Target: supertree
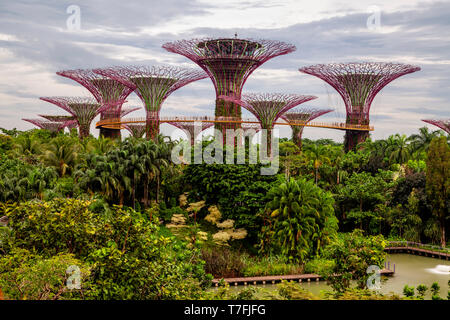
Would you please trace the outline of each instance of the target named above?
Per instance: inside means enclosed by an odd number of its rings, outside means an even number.
[[[239,99],[224,95],[218,97],[232,103],[240,105],[249,111],[258,119],[261,128],[267,130],[267,141],[268,151],[270,152],[271,148],[272,130],[276,121],[286,112],[291,109],[300,104],[317,98],[316,96],[292,94],[276,93],[250,93],[246,94],[243,94],[241,99]]]
[[[240,99],[243,87],[247,79],[254,70],[270,59],[282,55],[295,51],[296,46],[282,42],[267,40],[259,40],[231,38],[223,38],[215,39],[207,38],[203,39],[182,40],[164,44],[163,46],[167,51],[183,55],[197,64],[208,74],[214,85],[216,93],[216,100],[215,117],[224,117],[241,118],[241,109],[240,105],[218,98],[223,95],[231,97],[235,99]],[[225,135],[226,129],[236,129],[240,127],[240,122],[230,123],[225,123],[216,123],[215,127],[222,132],[224,141],[226,141]]]
[[[422,121],[436,126],[445,131],[446,131],[447,134],[450,134],[450,119],[435,120],[429,119],[423,119]]]
[[[44,129],[54,133],[61,131],[66,126],[66,122],[58,122],[50,121],[42,119],[27,119],[25,118],[21,120],[23,120],[31,123],[42,129]]]
[[[107,108],[108,106],[97,103],[95,99],[88,97],[41,97],[40,99],[54,104],[58,106],[63,109],[69,113],[76,119],[79,129],[79,134],[80,138],[83,138],[89,136],[91,123],[96,116]]]
[[[142,138],[144,135],[146,131],[146,124],[126,124],[125,127],[131,134],[132,137],[138,138]]]
[[[167,122],[170,124],[184,131],[190,139],[191,145],[194,145],[196,136],[195,134],[197,129],[200,133],[214,125],[211,123],[202,122],[198,125],[194,122]],[[198,126],[198,128],[195,127]]]
[[[287,122],[290,126],[292,130],[292,136],[293,142],[302,150],[302,135],[304,126],[314,119],[322,115],[333,111],[333,109],[320,109],[308,107],[301,107],[290,110],[280,117]]]
[[[93,72],[91,69],[76,69],[74,70],[68,70],[56,72],[57,75],[69,78],[77,82],[90,91],[99,104],[106,107],[102,112],[100,118],[101,120],[113,118],[119,118],[121,114],[121,108],[126,99],[134,90],[124,85],[118,81],[108,78],[98,73]],[[101,127],[100,130],[100,135],[113,138],[120,138],[120,129],[105,128]]]
[[[372,102],[378,92],[384,88],[387,84],[401,76],[418,71],[420,67],[405,64],[393,63],[369,62],[355,62],[351,63],[344,63],[320,64],[299,69],[299,71],[308,74],[313,75],[323,80],[336,89],[343,99],[345,104],[347,113],[346,124],[370,125],[369,113]],[[345,143],[344,141],[346,151],[353,150],[358,143],[365,141],[369,134],[369,131],[351,130],[346,130]]]
[[[42,115],[40,114],[39,116],[49,121],[56,122],[64,122],[66,127],[70,130],[70,129],[78,127],[77,126],[77,122],[73,116],[71,115]]]
[[[118,81],[129,88],[135,91],[142,101],[145,107],[146,113],[146,135],[147,139],[156,139],[159,132],[159,114],[163,103],[168,96],[174,91],[194,81],[206,78],[208,75],[200,70],[189,69],[170,66],[131,66],[127,67],[115,67],[104,69],[96,69],[93,71],[111,79]]]

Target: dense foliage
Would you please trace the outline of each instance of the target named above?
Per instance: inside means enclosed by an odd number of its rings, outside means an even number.
[[[334,299],[371,299],[386,298],[363,291],[369,265],[382,265],[384,239],[403,240],[446,245],[448,236],[450,151],[447,138],[439,131],[430,132],[425,128],[410,136],[396,134],[384,139],[361,143],[356,150],[345,153],[341,144],[328,139],[312,140],[304,139],[301,151],[290,139],[280,139],[279,170],[276,175],[261,175],[262,164],[175,164],[171,159],[173,147],[182,142],[158,136],[156,141],[128,138],[124,141],[90,137],[80,140],[75,131],[57,134],[35,129],[24,132],[0,129],[0,288],[6,298],[21,299],[150,299],[251,298],[250,290],[231,296],[223,288],[214,294],[205,292],[211,277],[252,276],[312,272],[324,275],[335,289]],[[285,283],[278,292],[277,299],[316,298]],[[81,289],[67,289],[71,266],[78,266],[82,279]],[[207,138],[195,146],[204,151],[212,144]],[[424,287],[417,287],[418,298],[423,297]],[[246,143],[244,153],[248,159],[250,144]],[[358,289],[349,288],[354,279]]]

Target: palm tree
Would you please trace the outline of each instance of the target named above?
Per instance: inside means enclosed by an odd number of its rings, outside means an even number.
[[[53,139],[48,146],[42,157],[43,162],[47,165],[55,168],[58,172],[61,177],[64,177],[66,173],[70,172],[75,166],[77,162],[78,158],[78,147],[73,140],[67,140],[64,136]]]
[[[411,157],[411,148],[408,143],[408,138],[404,135],[394,134],[396,135],[388,137],[388,143],[389,145],[386,151],[389,155],[389,161],[391,164],[396,163],[401,164],[405,164]]]
[[[409,137],[408,136],[408,141],[411,141],[411,145],[414,152],[427,152],[430,144],[433,138],[437,137],[440,135],[440,131],[438,130],[431,132],[429,131],[428,127],[423,127],[419,129],[419,134],[414,134]]]
[[[94,138],[90,139],[84,139],[86,140],[85,147],[85,151],[88,153],[105,154],[109,151],[111,151],[115,146],[116,148],[116,140],[114,139],[106,138],[102,136],[101,136],[97,139]]]
[[[31,138],[29,134],[25,134],[16,139],[13,153],[20,158],[24,157],[26,162],[33,163],[37,163],[37,157],[41,152],[41,145],[39,140]]]
[[[324,192],[310,181],[303,179],[296,181],[292,178],[271,189],[268,194],[269,202],[266,207],[271,210],[271,219],[273,219],[274,240],[278,242],[285,254],[290,255],[297,255],[302,261],[310,253],[318,254],[321,249],[331,238],[337,229],[337,221],[334,216],[333,201],[331,195]]]

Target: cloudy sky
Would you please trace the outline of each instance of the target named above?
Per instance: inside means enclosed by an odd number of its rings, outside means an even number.
[[[244,87],[245,92],[280,92],[317,95],[317,99],[305,105],[317,107],[331,107],[336,111],[318,119],[325,121],[345,121],[345,110],[342,100],[332,88],[319,79],[299,72],[297,68],[318,63],[365,61],[390,61],[419,65],[423,70],[395,80],[379,93],[371,107],[371,124],[375,126],[374,138],[385,138],[393,133],[411,134],[424,124],[420,119],[449,117],[450,101],[450,1],[414,0],[367,1],[361,0],[342,1],[258,0],[166,0],[162,1],[148,0],[89,0],[84,1],[46,0],[0,0],[0,127],[28,130],[33,126],[21,120],[41,114],[64,114],[56,106],[39,100],[39,96],[89,95],[88,91],[73,81],[57,76],[54,72],[65,69],[101,67],[113,65],[136,64],[154,65],[167,64],[196,67],[193,63],[182,56],[167,52],[160,47],[167,41],[202,37],[232,37],[236,32],[239,37],[280,40],[294,44],[298,49],[293,53],[275,58],[264,64],[252,74]],[[215,94],[213,85],[208,78],[179,89],[167,99],[162,108],[161,115],[213,115]],[[343,132],[329,129],[307,128],[304,136],[310,138],[332,138],[338,141],[343,141]],[[133,93],[128,99],[127,106],[143,105]],[[281,136],[290,136],[290,130],[283,126]],[[163,133],[170,134],[173,129],[163,124]],[[143,116],[146,112],[142,109],[130,115]],[[76,16],[78,8],[80,16],[78,29]]]

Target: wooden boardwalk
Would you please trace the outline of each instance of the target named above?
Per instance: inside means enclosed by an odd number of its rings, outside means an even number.
[[[450,260],[450,254],[442,252],[428,250],[415,247],[405,246],[393,246],[391,247],[387,247],[386,246],[385,251],[389,253],[405,253],[424,256],[428,257],[437,258],[445,260]]]
[[[227,278],[222,279],[231,285],[240,285],[273,284],[278,283],[284,280],[291,281],[296,281],[301,282],[305,281],[307,282],[324,280],[317,274],[301,274],[297,275],[289,275],[267,276],[249,277]],[[382,269],[379,274],[389,276],[394,275],[394,271],[386,269]],[[218,286],[218,284],[221,279],[212,280],[213,285]]]

